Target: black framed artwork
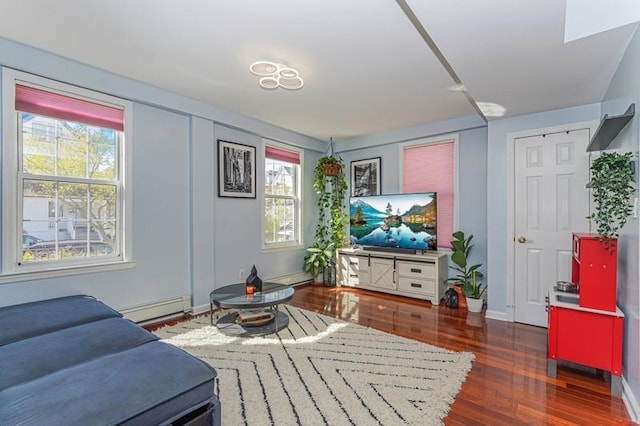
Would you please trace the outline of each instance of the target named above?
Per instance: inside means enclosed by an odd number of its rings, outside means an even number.
[[[351,192],[352,196],[363,196],[380,195],[381,191],[381,157],[361,160],[351,162]]]
[[[218,140],[218,197],[246,198],[256,198],[256,149],[255,147],[222,140]]]

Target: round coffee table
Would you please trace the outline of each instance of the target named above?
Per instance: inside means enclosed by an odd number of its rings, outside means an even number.
[[[278,305],[291,300],[294,294],[294,288],[289,286],[270,282],[263,282],[262,291],[251,295],[246,293],[246,285],[241,283],[225,286],[210,292],[210,314],[211,322],[213,326],[213,314],[214,306],[218,309],[238,309],[242,311],[257,311],[261,308],[266,308],[264,318],[260,318],[253,321],[242,322],[238,321],[238,312],[235,311],[225,315],[217,320],[216,325],[220,331],[227,335],[236,336],[252,336],[276,333],[289,325],[289,318],[287,314],[278,310]]]

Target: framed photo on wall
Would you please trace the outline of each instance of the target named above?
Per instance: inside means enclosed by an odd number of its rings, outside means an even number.
[[[351,192],[352,196],[360,196],[381,195],[381,157],[376,157],[376,158],[354,161],[351,162]]]
[[[218,197],[247,198],[256,198],[256,147],[245,145],[222,140],[218,140]]]

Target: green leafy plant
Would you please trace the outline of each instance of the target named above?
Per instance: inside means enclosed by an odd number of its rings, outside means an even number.
[[[315,233],[316,244],[321,248],[331,245],[336,249],[340,248],[344,245],[345,239],[345,228],[347,223],[348,217],[345,212],[345,199],[348,186],[344,176],[344,163],[341,158],[332,156],[320,158],[314,172],[314,177],[313,186],[317,196],[318,220]],[[325,169],[327,165],[339,167],[336,175],[325,175]]]
[[[304,272],[310,272],[314,277],[323,272],[326,267],[333,258],[334,252],[334,246],[332,243],[322,249],[318,243],[314,243],[311,247],[307,248],[307,254],[304,259]]]
[[[470,280],[463,285],[462,290],[464,294],[467,298],[476,299],[481,299],[487,287],[481,283],[477,281],[478,272],[474,270],[471,274]]]
[[[589,217],[595,222],[597,232],[604,241],[617,238],[620,231],[633,211],[632,196],[635,191],[634,183],[634,174],[632,166],[633,153],[629,152],[624,154],[614,152],[610,153],[605,152],[591,163],[591,186],[593,191],[594,211]]]
[[[452,234],[453,239],[451,240],[452,250],[451,259],[455,266],[451,266],[449,267],[458,273],[455,276],[447,279],[446,282],[456,285],[460,285],[466,296],[465,288],[467,288],[471,285],[472,277],[475,281],[476,275],[481,278],[482,274],[478,270],[483,264],[479,264],[469,265],[468,260],[469,255],[474,245],[472,244],[473,236],[471,233],[467,238],[463,231],[457,231]]]

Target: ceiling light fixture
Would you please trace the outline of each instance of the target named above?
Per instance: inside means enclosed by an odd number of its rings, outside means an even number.
[[[506,108],[500,104],[488,102],[476,102],[477,106],[481,110],[485,117],[500,117],[504,116],[506,112]]]
[[[304,83],[303,79],[299,76],[299,72],[293,68],[279,63],[268,61],[258,61],[251,64],[249,68],[250,72],[255,75],[260,77],[259,84],[263,89],[272,90],[276,89],[279,87],[289,90],[297,90],[303,87]]]

